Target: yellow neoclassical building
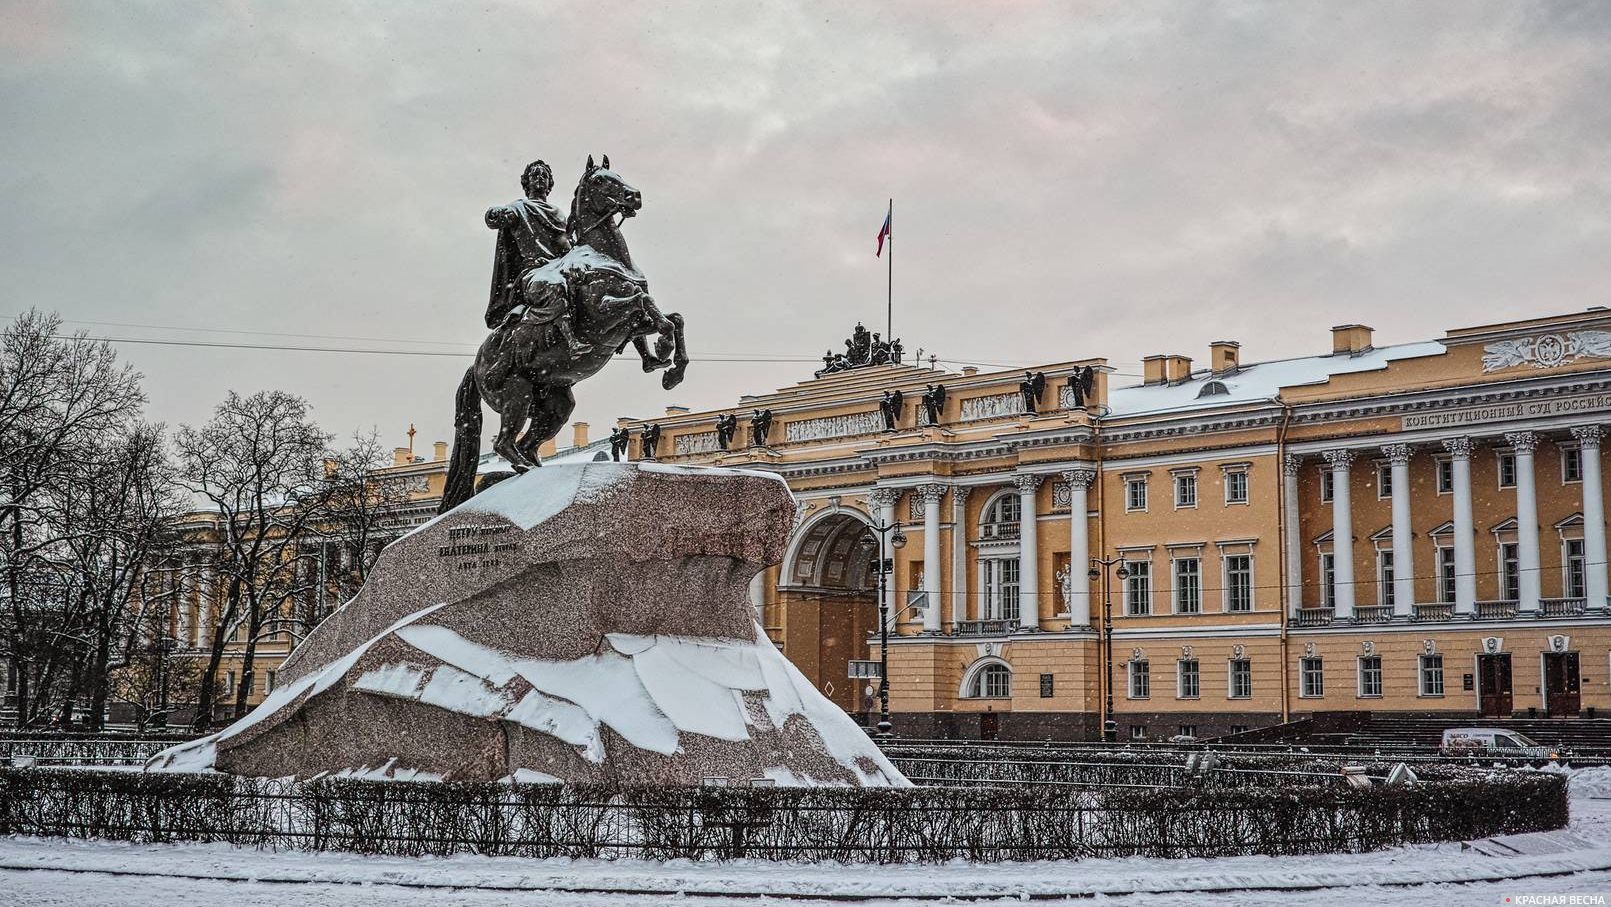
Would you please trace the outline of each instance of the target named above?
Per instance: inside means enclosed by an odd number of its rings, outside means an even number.
[[[1313,339],[1321,354],[1250,363],[1232,341],[1208,343],[1206,366],[1176,354],[1146,357],[1142,383],[1121,382],[1101,357],[990,374],[884,363],[835,371],[715,412],[669,409],[663,419],[626,421],[635,458],[774,470],[799,497],[798,525],[784,561],[751,589],[772,639],[824,692],[852,713],[872,709],[869,680],[850,678],[851,662],[876,657],[875,522],[899,522],[908,544],[891,550],[890,708],[902,736],[1094,738],[1108,719],[1122,738],[1218,735],[1307,715],[1360,711],[1450,715],[1568,715],[1611,706],[1611,669],[1601,423],[1611,419],[1611,311],[1598,310],[1452,330],[1439,339],[1377,347],[1369,327],[1346,324]]]

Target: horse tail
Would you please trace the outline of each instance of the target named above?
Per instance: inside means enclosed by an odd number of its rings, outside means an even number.
[[[480,395],[473,365],[466,373],[457,390],[455,401],[455,437],[442,499],[437,512],[443,514],[474,496],[483,421]]]

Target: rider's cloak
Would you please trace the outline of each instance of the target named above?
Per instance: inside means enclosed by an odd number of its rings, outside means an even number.
[[[515,307],[525,303],[518,281],[525,272],[565,253],[571,247],[565,228],[565,219],[555,207],[542,200],[522,198],[508,204],[488,209],[485,222],[498,230],[489,302],[485,317],[486,327],[495,330]]]

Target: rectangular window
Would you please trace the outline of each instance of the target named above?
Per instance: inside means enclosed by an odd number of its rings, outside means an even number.
[[[1252,560],[1250,555],[1227,555],[1224,560],[1226,594],[1225,601],[1226,611],[1234,613],[1249,612],[1253,610],[1253,579]]]
[[[1177,697],[1183,699],[1196,699],[1200,697],[1200,675],[1199,662],[1195,659],[1181,659],[1177,664]]]
[[[1150,571],[1151,563],[1147,561],[1130,561],[1125,564],[1129,574],[1125,581],[1125,595],[1126,613],[1130,615],[1150,615],[1151,590],[1150,585]]]
[[[1379,602],[1384,605],[1392,605],[1396,602],[1394,580],[1393,551],[1378,551]]]
[[[1380,656],[1376,655],[1361,656],[1358,661],[1359,681],[1359,697],[1382,697],[1382,669]]]
[[[1182,473],[1174,475],[1175,495],[1175,505],[1176,509],[1189,508],[1195,508],[1197,504],[1197,477],[1195,473]]]
[[[1436,486],[1438,494],[1452,494],[1454,483],[1454,473],[1452,459],[1438,459],[1436,463]]]
[[[1386,499],[1392,497],[1392,472],[1390,463],[1377,464],[1376,472],[1377,478],[1377,499]]]
[[[1130,725],[1130,739],[1138,741],[1147,739],[1146,725]]]
[[[1300,697],[1307,698],[1317,698],[1324,696],[1323,671],[1323,666],[1321,657],[1305,657],[1300,659]]]
[[[1507,601],[1519,601],[1519,546],[1515,543],[1504,543],[1500,545],[1501,577],[1501,599]]]
[[[1149,663],[1145,660],[1129,662],[1129,699],[1145,699],[1150,697],[1150,672]]]
[[[276,685],[276,671],[270,670],[265,672],[264,694],[272,693]]]
[[[1147,510],[1147,482],[1145,477],[1134,477],[1126,480],[1126,509],[1131,512]]]
[[[1334,475],[1329,469],[1321,473],[1321,481],[1320,485],[1321,499],[1323,503],[1332,502],[1334,495]]]
[[[1586,571],[1585,542],[1580,539],[1572,539],[1565,542],[1565,580],[1564,584],[1565,598],[1586,598]]]
[[[1230,504],[1243,504],[1248,503],[1248,476],[1246,472],[1239,471],[1225,473],[1225,503]]]
[[[1233,725],[1230,726],[1230,734],[1238,734],[1245,733],[1249,730],[1249,726],[1245,725]]]
[[[1179,725],[1178,730],[1179,736],[1195,738],[1197,735],[1197,726],[1193,725]]]
[[[1054,694],[1054,674],[1045,673],[1039,675],[1039,686],[1040,698],[1053,698]]]
[[[1335,578],[1335,556],[1330,553],[1322,553],[1320,557],[1321,586],[1324,606],[1328,608],[1334,608],[1336,599]]]
[[[1516,459],[1514,454],[1502,452],[1498,456],[1498,479],[1500,488],[1513,488],[1516,484]]]
[[[1576,447],[1562,447],[1561,452],[1561,471],[1563,484],[1567,483],[1582,482],[1582,463],[1581,450]]]
[[[1420,666],[1420,696],[1444,696],[1444,673],[1442,656],[1438,654],[1421,655],[1419,660]]]
[[[224,688],[225,694],[233,695],[236,684],[236,676],[234,671],[227,672],[226,681]]]
[[[1020,562],[1016,559],[1004,559],[996,561],[998,576],[998,588],[1000,599],[1000,608],[1003,619],[1016,620],[1020,617],[1019,602],[1019,586]]]
[[[1187,557],[1174,560],[1174,613],[1185,614],[1196,614],[1201,612],[1201,574],[1200,559],[1195,557]]]
[[[1438,557],[1438,585],[1439,601],[1443,603],[1454,603],[1456,595],[1455,553],[1453,547],[1442,547],[1437,549]]]
[[[1228,697],[1232,699],[1243,699],[1252,697],[1252,680],[1250,659],[1230,659],[1229,667]]]

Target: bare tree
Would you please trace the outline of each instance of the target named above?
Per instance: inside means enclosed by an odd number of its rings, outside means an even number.
[[[239,634],[244,643],[241,684],[236,691],[233,715],[243,713],[252,685],[256,650],[266,622],[274,621],[285,601],[303,591],[306,582],[297,569],[298,547],[322,515],[329,438],[311,420],[307,403],[298,396],[270,390],[243,397],[231,391],[204,426],[181,428],[175,439],[184,487],[205,499],[219,522],[211,566],[223,590],[219,616],[212,627],[207,664],[201,679],[195,723],[200,730],[212,719],[217,672],[229,641]]]
[[[389,453],[379,440],[377,431],[373,428],[366,432],[355,432],[349,446],[335,452],[326,463],[326,517],[322,526],[330,542],[325,550],[336,555],[324,557],[324,580],[337,602],[346,602],[361,588],[384,545],[399,533],[400,520],[411,495],[405,479],[376,475],[390,460]],[[323,618],[324,613],[315,613],[306,620],[310,627]]]
[[[87,530],[62,517],[76,491],[74,471],[96,453],[97,446],[137,416],[144,401],[137,372],[119,360],[109,345],[81,334],[62,336],[60,318],[31,310],[0,329],[0,570],[5,607],[0,614],[0,643],[16,669],[18,724],[34,724],[46,717],[65,692],[69,701],[82,679],[82,619],[89,602],[88,592],[72,571],[71,542]],[[64,675],[73,678],[61,687],[57,683]]]

